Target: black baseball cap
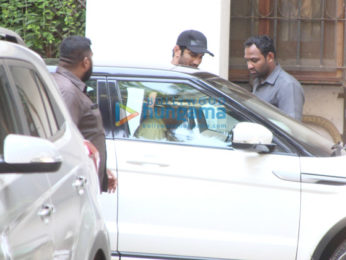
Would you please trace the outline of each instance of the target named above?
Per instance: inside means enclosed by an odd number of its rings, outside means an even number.
[[[185,47],[191,51],[198,54],[203,53],[207,53],[211,55],[212,56],[214,56],[214,54],[207,50],[207,39],[204,34],[198,31],[194,30],[186,30],[181,33],[178,37],[176,44],[180,46],[184,46]]]

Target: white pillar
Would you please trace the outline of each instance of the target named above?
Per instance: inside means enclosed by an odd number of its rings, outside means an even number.
[[[92,46],[94,53],[94,63],[98,65],[128,64],[135,65],[169,65],[172,57],[172,51],[179,33],[184,30],[191,29],[199,30],[205,34],[208,40],[208,49],[215,54],[215,58],[206,54],[200,68],[220,75],[227,78],[228,72],[230,5],[230,0],[114,0],[87,0],[86,36],[92,40]]]

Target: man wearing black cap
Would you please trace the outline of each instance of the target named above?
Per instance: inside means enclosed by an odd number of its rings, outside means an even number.
[[[204,34],[198,31],[194,30],[186,30],[181,33],[178,38],[175,46],[173,49],[173,58],[171,63],[175,65],[180,65],[193,67],[197,68],[201,64],[204,54],[207,53],[212,56],[214,56],[214,54],[210,52],[207,48],[207,39]]]

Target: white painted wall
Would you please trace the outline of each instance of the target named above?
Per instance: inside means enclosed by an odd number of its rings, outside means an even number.
[[[101,65],[127,64],[148,65],[169,65],[172,57],[172,51],[178,36],[183,30],[192,29],[198,30],[204,33],[208,40],[208,49],[215,54],[214,58],[206,54],[200,68],[220,75],[224,78],[228,78],[228,62],[230,7],[230,0],[87,0],[86,36],[91,39],[94,53],[94,64]]]

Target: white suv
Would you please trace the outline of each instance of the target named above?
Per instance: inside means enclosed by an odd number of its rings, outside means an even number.
[[[96,167],[90,155],[90,146],[83,139],[78,130],[74,125],[43,60],[35,53],[24,46],[22,40],[17,40],[19,36],[0,27],[0,216],[0,259],[38,259],[47,260],[51,259],[100,260],[110,259],[109,237],[103,221],[100,215],[97,200],[99,189]]]
[[[117,172],[118,180],[117,196],[110,194],[102,194],[102,210],[106,216],[111,234],[112,253],[115,258],[132,259],[255,259],[271,260],[346,259],[346,155],[341,145],[335,145],[295,120],[288,117],[243,89],[217,76],[200,70],[177,67],[158,69],[119,67],[94,67],[93,77],[88,83],[88,94],[100,106],[106,131],[109,168]]]

